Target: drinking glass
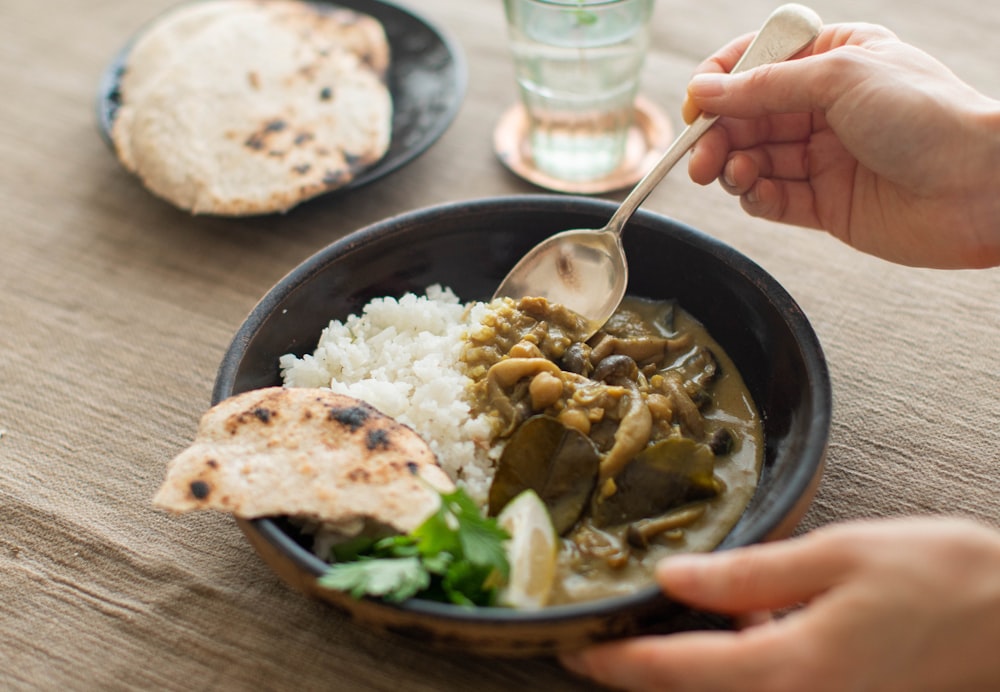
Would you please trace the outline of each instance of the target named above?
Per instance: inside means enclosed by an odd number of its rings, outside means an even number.
[[[527,146],[535,167],[547,175],[566,181],[590,181],[606,177],[622,164],[642,68],[648,50],[653,0],[504,0],[509,38],[522,105],[527,113]]]

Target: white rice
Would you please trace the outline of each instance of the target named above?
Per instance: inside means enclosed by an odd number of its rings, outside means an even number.
[[[363,308],[361,315],[351,315],[343,322],[334,319],[322,333],[314,353],[300,358],[287,353],[279,361],[284,385],[291,387],[325,387],[367,402],[385,414],[413,428],[431,447],[445,471],[475,499],[485,504],[493,471],[489,452],[491,427],[485,418],[472,416],[466,393],[470,380],[465,374],[460,357],[467,332],[480,324],[486,306],[482,303],[462,304],[450,289],[433,284],[422,297],[409,292],[397,300],[391,297],[374,299]]]

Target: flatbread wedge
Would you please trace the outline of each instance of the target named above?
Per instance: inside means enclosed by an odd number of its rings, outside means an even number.
[[[138,37],[126,56],[111,137],[118,158],[151,192],[192,213],[235,216],[282,212],[311,197],[344,186],[384,156],[391,140],[392,98],[385,80],[390,58],[389,44],[382,26],[374,17],[349,10],[294,0],[211,0],[183,4],[157,20]]]
[[[169,463],[165,481],[153,499],[157,507],[176,513],[209,509],[230,513],[241,518],[289,516],[322,523],[333,528],[348,527],[345,533],[356,533],[359,526],[409,533],[440,506],[440,492],[454,491],[454,485],[424,441],[412,429],[388,417],[362,401],[323,389],[273,387],[243,393],[220,402],[202,416],[194,443]]]

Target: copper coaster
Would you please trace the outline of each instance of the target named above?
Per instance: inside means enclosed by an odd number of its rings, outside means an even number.
[[[507,109],[501,117],[494,132],[494,150],[500,161],[518,176],[543,188],[561,192],[583,194],[600,194],[629,187],[637,183],[656,162],[669,145],[673,134],[671,125],[663,112],[650,101],[641,96],[636,99],[634,121],[628,135],[624,159],[618,168],[607,176],[598,179],[582,181],[568,181],[559,179],[535,168],[527,138],[527,117],[522,104],[516,104]]]

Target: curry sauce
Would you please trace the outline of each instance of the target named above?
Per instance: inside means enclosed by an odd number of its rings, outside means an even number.
[[[627,297],[613,317],[591,338],[581,342],[587,326],[579,315],[539,298],[497,299],[481,328],[471,333],[462,359],[473,382],[469,392],[475,414],[487,416],[503,449],[490,490],[489,511],[495,515],[520,491],[531,487],[544,500],[561,539],[558,580],[550,603],[567,603],[630,593],[651,582],[655,561],[670,553],[711,550],[723,539],[744,511],[756,487],[763,455],[762,424],[755,405],[734,363],[701,324],[674,302]]]

